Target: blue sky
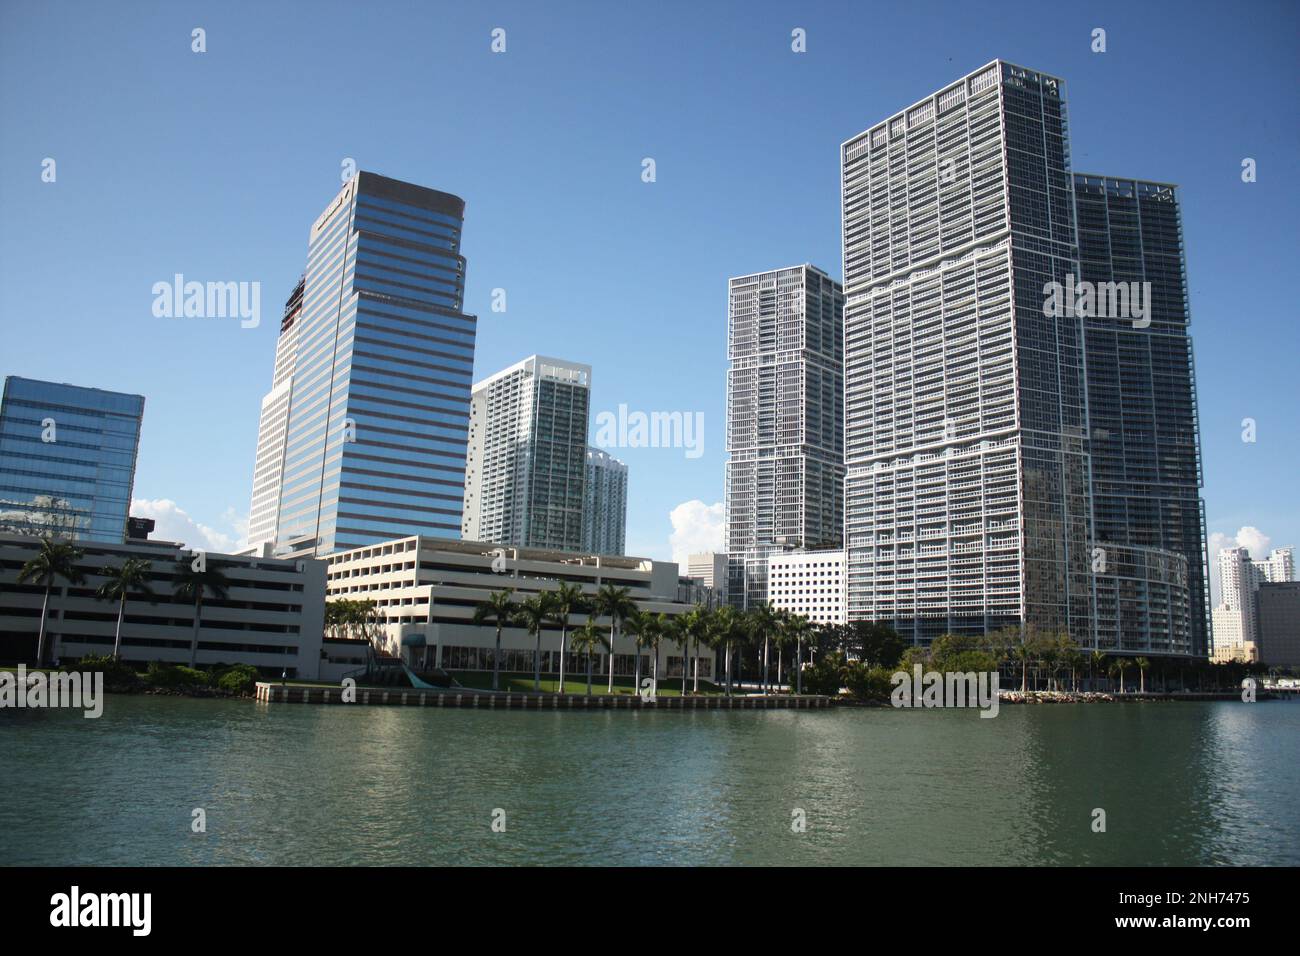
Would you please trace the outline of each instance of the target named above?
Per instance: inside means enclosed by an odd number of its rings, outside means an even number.
[[[972,3],[286,3],[4,3],[0,23],[0,372],[142,393],[148,397],[135,492],[172,528],[216,542],[235,539],[247,511],[259,404],[271,378],[277,313],[305,262],[307,229],[339,187],[342,162],[455,193],[466,199],[467,311],[480,315],[476,378],[537,351],[593,365],[593,412],[617,408],[704,413],[704,455],[689,460],[681,449],[615,449],[631,468],[628,551],[668,558],[678,506],[677,548],[707,544],[719,528],[723,486],[726,278],[807,261],[841,277],[837,148],[843,140],[997,56],[1066,78],[1075,170],[1177,182],[1182,188],[1210,530],[1218,544],[1251,526],[1254,544],[1299,545],[1296,262],[1298,209],[1297,6],[1289,2],[1029,5]],[[261,282],[263,322],[251,330],[232,320],[154,318],[151,286],[180,272],[196,280]],[[1258,182],[1241,182],[1242,158],[1257,160]],[[491,289],[507,290],[507,312],[491,312]],[[791,52],[793,28],[807,30],[807,53]],[[1106,29],[1107,52],[1091,53],[1091,31]],[[1257,420],[1257,442],[1241,441],[1242,418]],[[489,50],[494,27],[506,29],[506,53]],[[641,182],[642,158],[656,160],[657,182]],[[193,28],[206,30],[207,53],[191,52]],[[56,159],[57,181],[41,182],[44,158]]]

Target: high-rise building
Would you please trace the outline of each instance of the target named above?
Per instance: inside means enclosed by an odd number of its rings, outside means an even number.
[[[769,591],[771,604],[778,610],[784,610],[820,625],[836,625],[845,623],[845,592],[847,556],[844,550],[822,551],[796,551],[771,554],[769,561]]]
[[[1284,583],[1295,580],[1294,565],[1294,548],[1287,547],[1272,550],[1265,559],[1251,561],[1258,574],[1257,586],[1266,583]]]
[[[282,470],[288,425],[293,376],[300,327],[296,321],[301,317],[305,277],[300,277],[286,304],[277,342],[272,388],[263,399],[260,414],[248,535],[249,549],[258,550],[268,543],[274,546],[278,521]]]
[[[1221,550],[1218,557],[1220,574],[1220,603],[1213,609],[1213,660],[1220,661],[1257,659],[1261,642],[1259,592],[1264,584],[1286,584],[1294,579],[1293,549],[1289,548],[1275,549],[1264,559],[1252,559],[1247,548],[1235,547]]]
[[[591,367],[586,365],[533,355],[475,384],[471,401],[468,457],[464,487],[463,539],[512,546],[577,552],[584,550],[583,519],[586,486]]]
[[[1300,583],[1289,579],[1282,581],[1270,581],[1260,584],[1257,596],[1259,646],[1260,657],[1267,665],[1294,669],[1300,668]]]
[[[705,587],[713,589],[724,597],[727,580],[728,561],[726,552],[705,552],[687,555],[686,577],[700,581]]]
[[[835,548],[843,542],[843,290],[825,272],[808,264],[729,279],[728,341],[726,507],[729,601],[739,607],[751,607],[767,602],[767,560],[770,553],[793,547]]]
[[[1082,331],[1080,319],[1050,315],[1043,290],[1079,274],[1065,105],[1060,79],[996,60],[864,131],[841,145],[845,299],[845,531],[848,554],[847,618],[889,622],[911,641],[926,642],[945,632],[977,633],[1020,622],[1070,633],[1080,644],[1093,645],[1088,449]]]
[[[626,464],[598,448],[588,447],[587,451],[583,538],[583,550],[592,554],[623,555],[625,551],[627,507],[628,469]]]
[[[144,403],[144,397],[99,389],[7,376],[0,402],[0,533],[39,536],[70,537],[117,544],[124,541],[133,486]]]
[[[1180,208],[1175,185],[1075,173],[1073,178],[1080,254],[1080,280],[1102,295],[1113,289],[1143,293],[1145,314],[1135,318],[1132,305],[1123,316],[1089,314],[1084,316],[1095,544],[1105,556],[1095,569],[1099,646],[1136,652],[1205,655],[1208,651],[1208,578],[1199,432]]]
[[[459,253],[465,203],[456,196],[362,171],[347,182],[312,226],[300,307],[292,296],[282,326],[273,388],[263,408],[253,502],[259,540],[269,540],[272,520],[276,554],[319,555],[412,534],[452,537],[460,529],[476,319],[463,313],[465,260]]]

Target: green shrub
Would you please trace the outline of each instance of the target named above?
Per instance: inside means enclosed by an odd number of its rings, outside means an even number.
[[[158,661],[150,662],[144,678],[146,683],[154,687],[171,689],[209,686],[209,675],[203,671],[185,666]]]
[[[104,673],[104,683],[107,690],[115,692],[135,690],[141,685],[141,678],[132,666],[109,655],[98,656],[90,655],[81,658],[75,667],[78,670]]]
[[[889,701],[893,688],[892,676],[896,670],[882,667],[871,668],[859,662],[854,662],[845,668],[844,679],[845,685],[853,697],[860,700]]]
[[[845,659],[839,652],[831,652],[822,656],[815,664],[805,667],[803,671],[802,684],[805,693],[835,697],[839,695],[844,682]]]
[[[224,691],[240,694],[249,694],[253,692],[255,684],[260,676],[258,671],[255,667],[245,664],[241,664],[222,669],[213,674],[215,686]]]

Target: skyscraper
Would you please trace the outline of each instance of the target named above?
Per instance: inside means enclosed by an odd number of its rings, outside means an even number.
[[[628,471],[626,464],[597,448],[589,447],[587,451],[584,508],[583,550],[594,554],[621,555],[625,553],[627,506]]]
[[[728,337],[726,508],[729,601],[742,608],[767,602],[767,557],[786,548],[836,548],[842,543],[843,487],[843,294],[840,285],[819,269],[807,264],[730,279],[729,284]]]
[[[1293,548],[1273,549],[1265,559],[1252,559],[1248,549],[1241,547],[1222,549],[1218,556],[1220,576],[1220,603],[1213,609],[1213,658],[1217,661],[1258,659],[1259,637],[1259,593],[1262,584],[1286,584],[1294,579]],[[1266,663],[1277,663],[1266,655]]]
[[[1208,583],[1199,430],[1180,209],[1174,185],[1081,174],[1073,175],[1082,282],[1105,292],[1121,284],[1140,292],[1140,283],[1149,283],[1144,315],[1138,319],[1084,315],[1095,541],[1106,559],[1096,571],[1098,642],[1104,648],[1205,657],[1208,652]]]
[[[269,540],[272,519],[277,553],[296,555],[323,554],[413,534],[452,536],[460,529],[476,319],[462,312],[466,261],[459,253],[465,203],[456,196],[362,171],[345,184],[311,228],[300,310],[292,295],[283,321],[273,388],[263,407],[253,501],[258,539]]]
[[[584,550],[583,515],[586,487],[591,368],[586,365],[534,355],[486,378],[473,386],[470,417],[468,460],[465,477],[463,539],[522,547],[572,551]]]
[[[0,402],[0,533],[78,538],[93,541],[123,543],[133,487],[144,401],[143,396],[7,376]]]
[[[946,632],[976,633],[1022,622],[1069,633],[1082,644],[1094,644],[1089,552],[1089,486],[1081,324],[1078,318],[1048,316],[1043,289],[1078,272],[1065,108],[1061,80],[996,60],[866,130],[841,145],[845,299],[845,505],[848,618],[890,622],[907,638],[921,643]]]

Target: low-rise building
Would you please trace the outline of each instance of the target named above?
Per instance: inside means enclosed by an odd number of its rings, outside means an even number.
[[[677,564],[638,558],[497,546],[487,543],[415,536],[328,555],[328,600],[373,600],[382,618],[380,648],[417,668],[440,667],[449,670],[491,670],[496,637],[495,627],[473,624],[474,609],[493,592],[512,587],[519,601],[563,583],[576,584],[588,598],[606,583],[626,589],[639,610],[677,616],[695,606],[681,599]],[[536,639],[518,625],[505,628],[502,635],[503,671],[532,673]],[[621,632],[613,649],[615,675],[633,675],[638,651],[633,638]],[[559,673],[560,626],[551,622],[542,636],[542,673]],[[673,641],[661,641],[659,677],[680,674],[682,651]],[[713,651],[692,646],[691,657],[698,660],[700,678],[711,678],[715,672]],[[585,659],[571,654],[566,673],[585,673]],[[570,621],[570,634],[588,618],[576,613]],[[642,648],[642,674],[649,674],[649,651]],[[596,657],[596,672],[606,673],[604,651]]]
[[[206,567],[220,569],[229,585],[224,599],[205,593],[201,610],[196,665],[251,664],[270,676],[316,679],[320,668],[325,596],[325,566],[321,561],[205,553]],[[121,658],[126,661],[189,664],[195,616],[194,603],[172,593],[179,560],[192,560],[196,553],[171,542],[134,540],[122,544],[79,540],[74,543],[84,554],[76,564],[84,579],[79,584],[56,579],[50,596],[46,621],[47,659],[67,660],[113,653],[119,608],[116,602],[96,599],[96,591],[105,579],[101,570],[132,558],[148,561],[151,596],[131,594],[126,603],[122,631]],[[22,566],[40,551],[41,538],[0,534],[0,662],[34,662],[45,590],[43,583],[17,583]]]
[[[773,607],[804,617],[816,624],[836,625],[846,623],[846,553],[842,550],[798,551],[775,553],[768,557],[769,600]]]

